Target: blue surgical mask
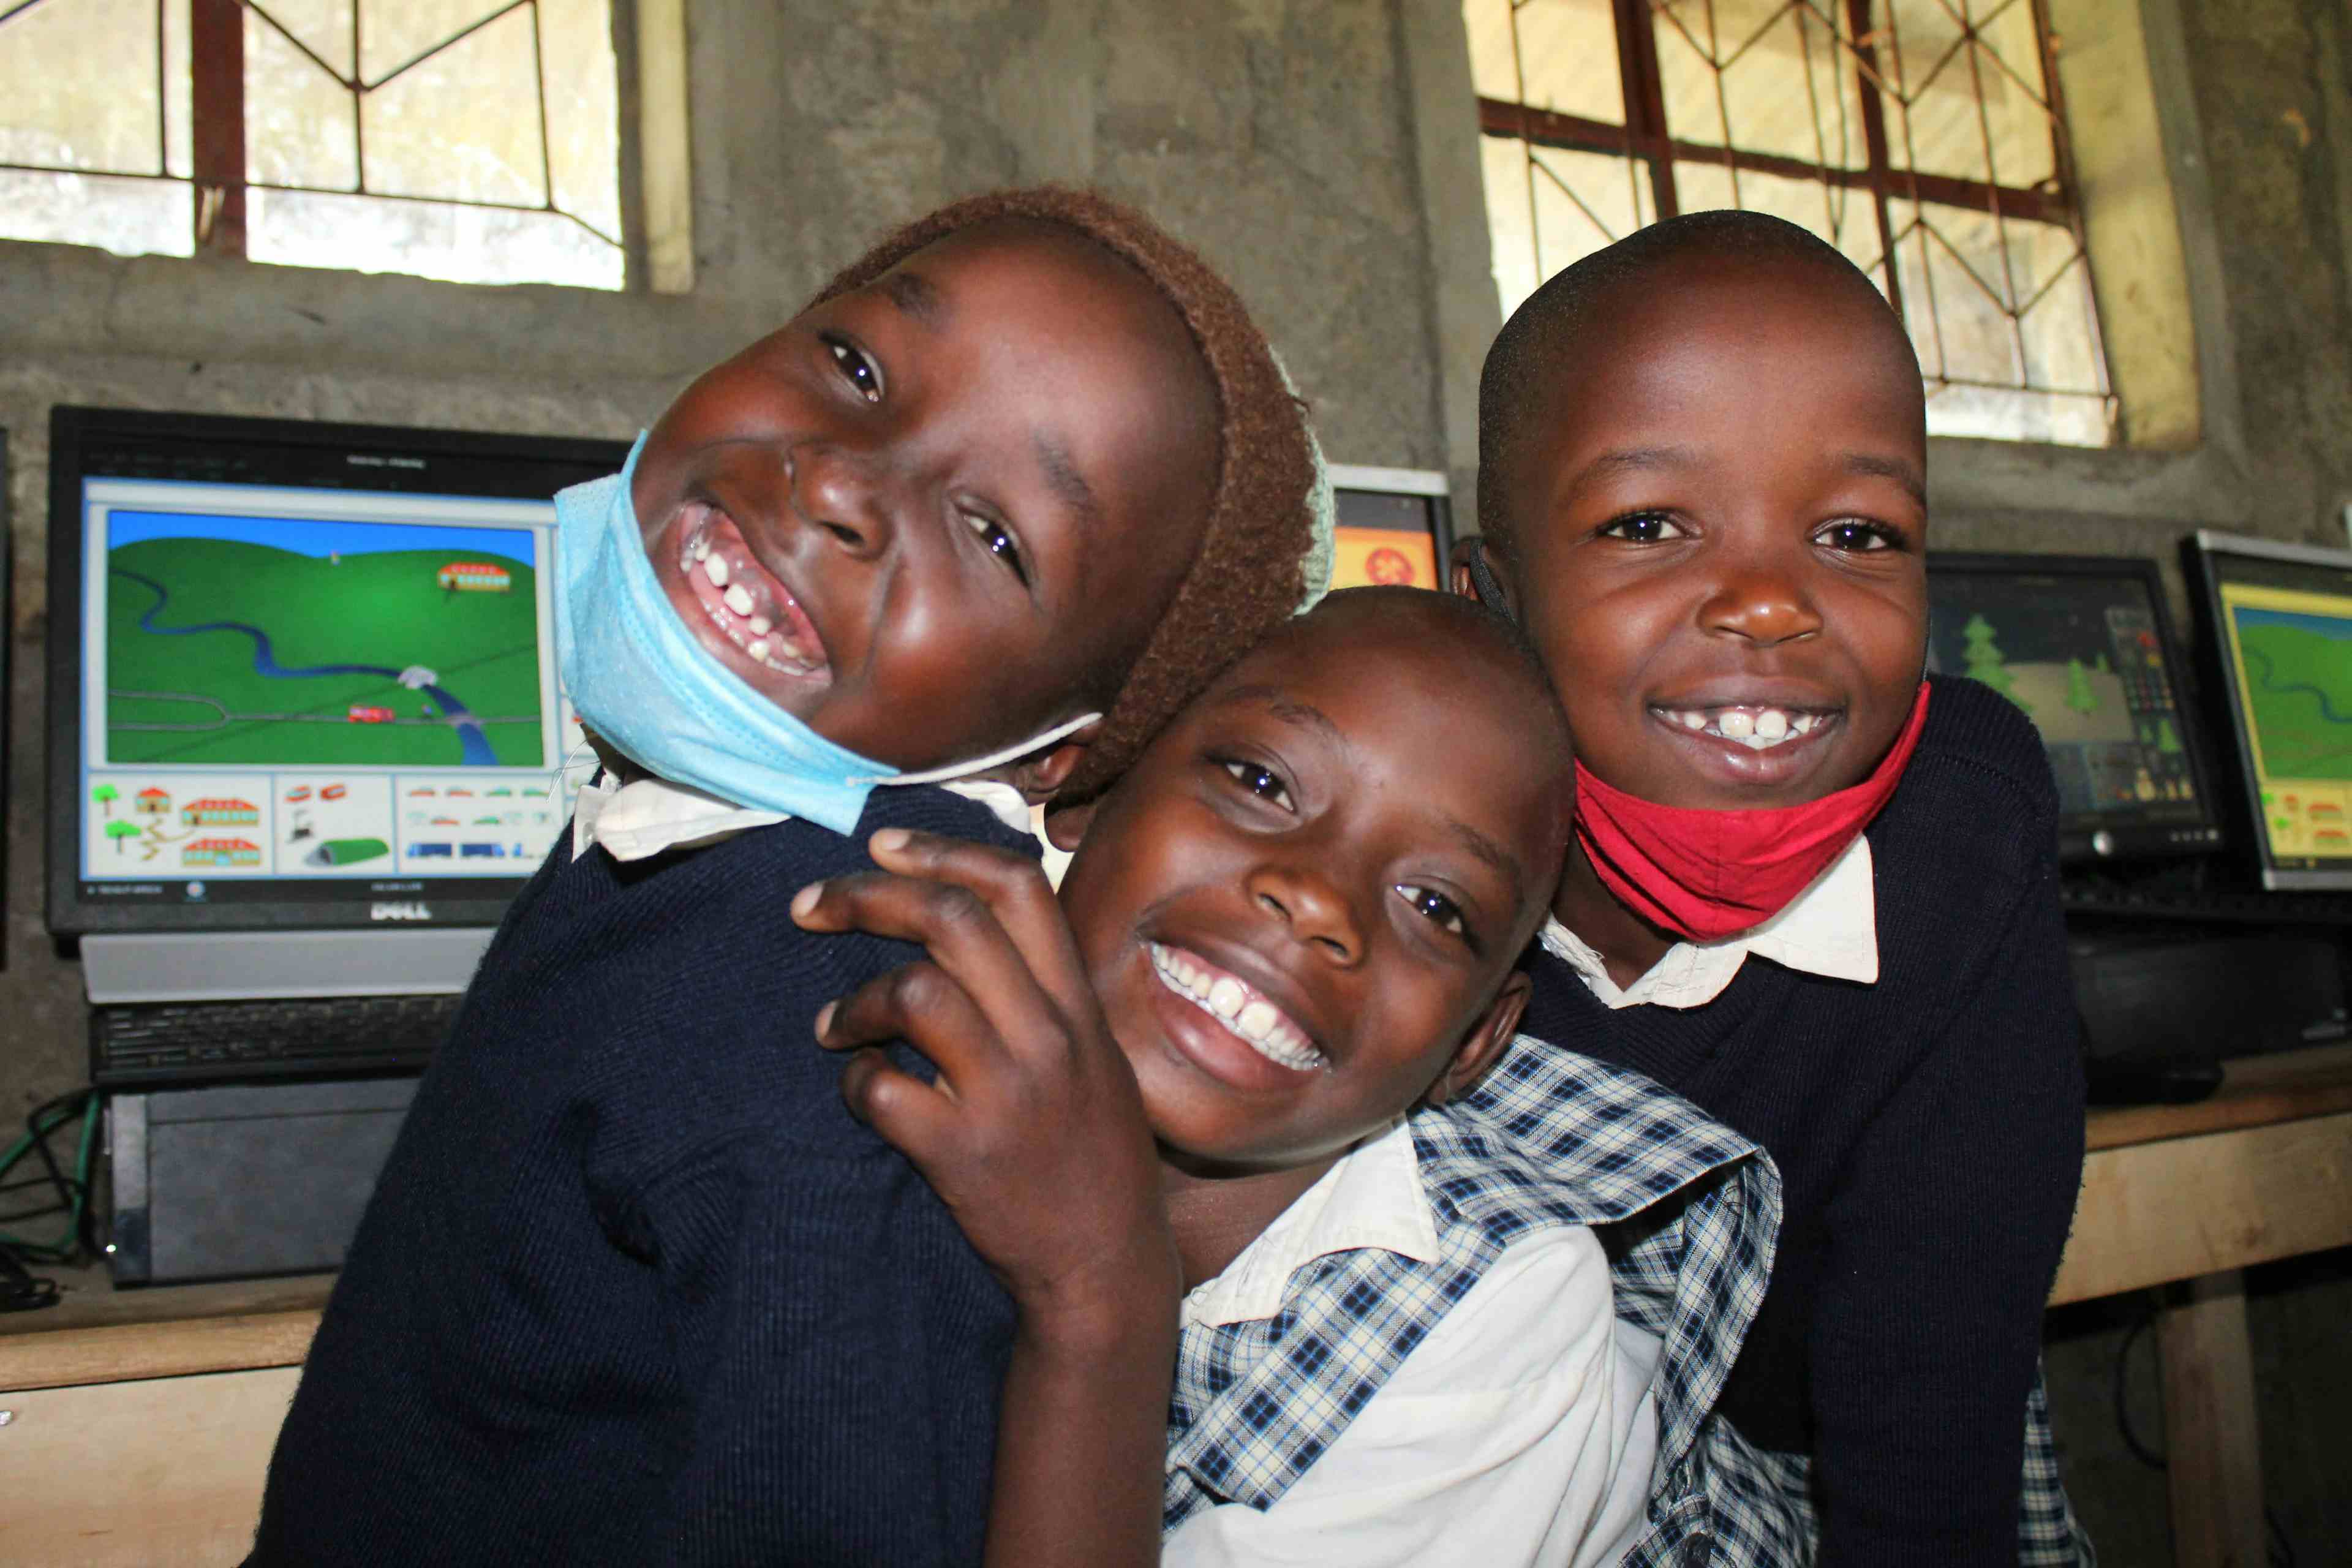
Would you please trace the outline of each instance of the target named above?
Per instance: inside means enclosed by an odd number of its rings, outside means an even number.
[[[589,728],[649,773],[745,807],[791,814],[845,835],[856,826],[874,786],[940,782],[980,773],[1059,740],[1099,718],[1091,712],[990,756],[910,774],[835,744],[753,689],[707,650],[682,623],[654,574],[633,505],[630,482],[646,438],[641,434],[620,474],[566,489],[557,498],[555,634],[562,680],[575,710]]]

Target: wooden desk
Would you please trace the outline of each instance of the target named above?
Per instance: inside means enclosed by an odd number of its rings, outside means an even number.
[[[2084,1188],[2052,1300],[2053,1305],[2154,1286],[2168,1287],[2159,1322],[2175,1568],[2262,1568],[2266,1562],[2262,1480],[2242,1270],[2250,1265],[2352,1244],[2352,1045],[2231,1061],[2220,1090],[2197,1105],[2099,1110],[2088,1119]]]
[[[114,1292],[90,1269],[57,1309],[0,1319],[0,1563],[98,1568],[203,1568],[239,1563],[250,1546],[267,1463],[332,1277]]]

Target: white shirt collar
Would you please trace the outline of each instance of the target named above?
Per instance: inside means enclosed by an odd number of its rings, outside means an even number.
[[[1183,1324],[1220,1325],[1271,1318],[1280,1310],[1287,1280],[1298,1268],[1322,1256],[1366,1248],[1380,1248],[1429,1263],[1440,1257],[1435,1216],[1422,1184],[1408,1121],[1401,1117],[1386,1130],[1357,1143],[1216,1276],[1189,1291],[1181,1307]]]
[[[1716,942],[1678,942],[1630,986],[1621,990],[1609,976],[1599,953],[1555,918],[1549,920],[1539,937],[1546,949],[1571,966],[1598,998],[1612,1010],[1646,1004],[1684,1010],[1710,1003],[1727,987],[1750,952],[1800,972],[1865,984],[1876,982],[1879,958],[1875,942],[1874,865],[1867,838],[1859,837],[1784,910],[1762,925]]]
[[[622,784],[608,774],[579,791],[574,803],[572,849],[575,859],[600,844],[617,860],[635,861],[675,848],[701,847],[751,829],[787,821],[791,814],[742,807],[692,787],[649,776]],[[998,780],[964,780],[938,785],[985,805],[1002,821],[1017,831],[1032,831],[1032,808],[1018,790]]]

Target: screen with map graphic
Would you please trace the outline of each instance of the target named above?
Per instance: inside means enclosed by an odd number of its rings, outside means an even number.
[[[2221,635],[2221,673],[2240,743],[2266,874],[2280,887],[2352,885],[2352,554],[2200,534],[2210,608]]]
[[[107,516],[105,759],[110,764],[187,763],[543,766],[550,745],[537,584],[538,531],[116,510]]]
[[[61,408],[52,500],[52,925],[64,931],[491,919],[553,846],[570,813],[564,760],[580,740],[560,690],[553,637],[554,490],[617,469],[625,450],[606,443]]]
[[[2127,558],[1938,554],[1928,559],[1930,613],[1927,665],[1931,672],[1972,679],[2001,693],[2032,721],[2043,742],[2059,792],[2063,848],[2084,855],[2191,853],[2210,849],[2219,838],[2175,677],[2178,658],[2163,612],[2160,583],[2154,562]]]

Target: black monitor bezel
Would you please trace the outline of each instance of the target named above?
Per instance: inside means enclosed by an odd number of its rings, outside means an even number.
[[[531,875],[528,868],[508,876],[421,880],[386,876],[382,889],[362,895],[337,882],[331,892],[289,885],[289,898],[208,904],[109,903],[84,896],[79,878],[79,805],[81,715],[82,487],[85,452],[100,440],[235,444],[481,461],[511,459],[575,466],[583,472],[614,473],[626,458],[627,443],[588,437],[541,436],[58,405],[50,417],[47,677],[47,923],[53,936],[365,928],[383,907],[404,926],[474,927],[495,925]],[[440,492],[403,469],[386,469],[380,489]]]
[[[2216,556],[2231,554],[2352,572],[2352,552],[2200,529],[2180,540],[2181,563],[2199,634],[2199,667],[2217,731],[2229,735],[2236,789],[2231,793],[2238,835],[2264,889],[2284,891],[2352,890],[2352,865],[2337,870],[2278,867],[2260,816],[2260,782],[2253,766],[2251,740],[2237,687],[2224,657],[2226,638],[2220,621],[2220,579],[2216,571]]]
[[[2146,589],[2167,668],[2176,690],[2175,710],[2179,716],[2181,742],[2203,812],[2203,822],[2194,826],[2181,823],[2140,826],[2061,816],[2059,851],[2062,863],[2109,864],[2211,855],[2224,844],[2230,826],[2216,802],[2211,765],[2189,659],[2173,627],[2160,563],[2153,558],[2135,556],[1931,551],[1925,559],[1930,584],[1939,574],[1985,576],[2061,576],[2132,579]]]

